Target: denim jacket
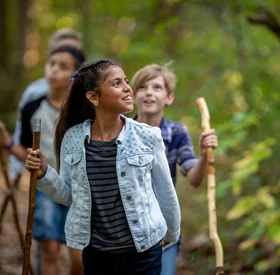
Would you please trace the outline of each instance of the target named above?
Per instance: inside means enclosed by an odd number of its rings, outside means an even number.
[[[165,149],[159,128],[139,123],[129,118],[121,116],[126,123],[116,140],[117,148],[116,168],[121,197],[129,226],[137,251],[142,252],[148,249],[163,239],[167,242],[176,242],[180,235],[180,208],[165,154]],[[62,142],[60,160],[60,173],[49,166],[44,177],[37,181],[37,188],[59,203],[70,206],[65,226],[66,241],[68,246],[78,249],[84,249],[90,242],[91,222],[91,193],[86,170],[86,163],[84,141],[90,139],[90,119],[81,124],[74,126],[67,131]]]

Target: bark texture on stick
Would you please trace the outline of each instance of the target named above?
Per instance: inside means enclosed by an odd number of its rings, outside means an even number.
[[[207,178],[208,192],[207,196],[208,198],[208,203],[209,225],[209,230],[210,238],[213,243],[215,249],[216,259],[216,265],[215,274],[224,274],[223,252],[223,248],[217,232],[217,221],[215,192],[216,192],[215,174],[214,155],[213,148],[207,148],[208,172],[208,180]],[[202,122],[202,128],[204,132],[211,130],[210,123],[210,117],[206,102],[204,98],[200,97],[201,98],[197,98],[196,102],[199,108],[201,114]]]
[[[34,219],[35,205],[36,195],[36,191],[37,171],[35,170],[30,172],[30,177],[29,198],[28,220],[27,221],[25,240],[24,249],[24,259],[23,266],[22,275],[28,275],[28,273],[30,266],[30,252],[32,241],[32,232]],[[33,143],[32,149],[34,150],[39,149],[40,143],[41,119],[34,119]]]

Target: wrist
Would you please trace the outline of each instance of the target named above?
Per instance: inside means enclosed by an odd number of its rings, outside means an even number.
[[[10,143],[5,144],[4,147],[6,150],[10,151],[14,145],[15,144],[13,140],[12,139],[8,142]]]

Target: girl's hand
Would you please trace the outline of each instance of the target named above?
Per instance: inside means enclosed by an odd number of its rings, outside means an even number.
[[[207,132],[203,132],[200,136],[199,140],[200,146],[200,155],[203,157],[205,157],[207,152],[207,148],[210,147],[212,147],[214,150],[217,146],[218,148],[218,139],[216,135],[215,136],[215,131],[216,130],[212,129],[211,130]]]
[[[36,170],[37,172],[37,177],[40,178],[44,177],[46,173],[48,166],[48,164],[46,158],[39,149],[33,151],[31,148],[29,148],[27,149],[28,155],[26,159],[25,166],[25,167],[29,172],[32,170]]]

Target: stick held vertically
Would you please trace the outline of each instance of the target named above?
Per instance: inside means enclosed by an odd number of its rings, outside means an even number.
[[[208,191],[207,195],[208,201],[209,228],[210,239],[213,243],[215,249],[216,259],[216,265],[215,274],[224,274],[224,263],[223,248],[217,232],[217,222],[216,199],[216,187],[215,174],[214,153],[212,147],[207,147],[207,161],[208,175],[207,179]],[[196,102],[199,108],[201,114],[202,122],[202,128],[204,132],[211,130],[210,123],[210,116],[205,99],[201,97],[196,99]]]
[[[30,264],[30,250],[32,242],[32,233],[34,218],[35,207],[36,195],[36,191],[37,171],[33,169],[30,173],[29,199],[28,217],[27,222],[25,239],[24,250],[24,260],[23,264],[22,275],[28,275]],[[41,120],[42,119],[34,119],[33,130],[33,142],[32,149],[34,150],[39,149],[40,145]]]

